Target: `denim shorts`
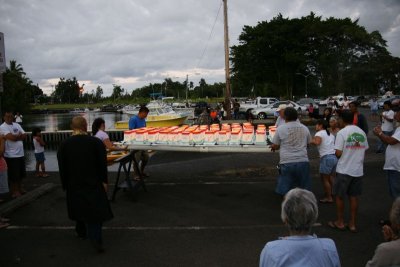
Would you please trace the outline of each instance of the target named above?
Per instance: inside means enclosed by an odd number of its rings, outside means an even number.
[[[337,172],[335,179],[334,178],[333,191],[333,195],[338,196],[343,198],[346,196],[358,196],[362,194],[362,176],[360,177],[354,177],[349,175],[338,173]]]
[[[310,167],[309,162],[296,162],[294,163],[290,163],[280,164],[280,174],[278,178],[278,183],[275,190],[279,195],[284,195],[292,189],[297,187],[308,190],[311,190],[311,178],[309,172]]]
[[[399,172],[395,170],[386,170],[387,174],[389,189],[390,193],[393,198],[396,198],[400,196],[400,172]]]
[[[330,174],[334,173],[335,169],[336,169],[336,165],[338,161],[337,157],[333,154],[323,156],[320,160],[320,165],[319,172],[322,174]]]
[[[39,152],[41,153],[35,153],[35,157],[37,162],[41,163],[45,161],[45,159],[44,152]]]

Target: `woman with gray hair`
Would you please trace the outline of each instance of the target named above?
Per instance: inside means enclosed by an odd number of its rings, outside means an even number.
[[[385,225],[382,227],[382,231],[385,241],[388,241],[377,246],[375,253],[372,259],[366,263],[366,267],[391,266],[400,266],[400,253],[399,255],[400,247],[400,241],[399,237],[400,231],[400,196],[394,202],[391,209],[390,214],[390,225]]]
[[[289,236],[274,241],[268,242],[262,251],[260,257],[260,267],[283,266],[318,266],[333,267],[340,266],[339,258],[334,241],[326,238],[319,238],[315,235],[310,235],[312,226],[316,221],[318,217],[318,207],[316,199],[313,193],[307,190],[297,188],[291,190],[286,194],[285,199],[282,204],[281,217],[283,222],[287,225],[289,232]]]

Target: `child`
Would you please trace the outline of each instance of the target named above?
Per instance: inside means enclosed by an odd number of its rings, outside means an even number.
[[[5,194],[9,193],[8,181],[7,170],[7,165],[5,160],[3,156],[5,148],[5,140],[2,135],[1,137],[0,135],[0,197],[4,195]],[[9,219],[3,218],[0,215],[0,228],[4,228],[9,226],[9,222],[8,224]],[[3,202],[4,200],[0,198],[0,202]]]
[[[38,128],[34,128],[32,131],[33,142],[35,151],[36,165],[36,177],[49,177],[49,176],[45,171],[45,166],[44,162],[45,162],[44,150],[45,142],[42,140],[41,135],[41,130]],[[39,167],[41,168],[41,172],[39,172]]]

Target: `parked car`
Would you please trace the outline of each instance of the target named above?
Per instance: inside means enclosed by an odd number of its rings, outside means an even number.
[[[242,112],[247,112],[252,109],[256,108],[265,107],[269,105],[278,101],[280,101],[278,99],[271,97],[257,97],[256,99],[252,100],[248,100],[244,102],[240,103],[240,106],[239,111]]]
[[[303,115],[308,113],[306,107],[300,105],[292,101],[288,100],[285,101],[279,101],[265,107],[257,108],[250,111],[252,118],[257,119],[264,119],[274,117],[276,113],[278,108],[281,104],[285,104],[285,105],[294,107],[299,113]]]
[[[391,102],[396,99],[400,99],[400,95],[394,95],[394,96],[387,98],[382,98],[378,100],[378,107],[379,109],[383,109],[384,102],[389,101]]]

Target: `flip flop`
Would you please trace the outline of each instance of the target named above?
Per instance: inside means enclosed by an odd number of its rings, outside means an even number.
[[[333,200],[330,201],[326,199],[320,199],[319,202],[323,204],[329,204],[333,203]]]
[[[2,217],[0,217],[0,223],[6,223],[10,221],[10,219]]]
[[[346,226],[341,227],[337,226],[337,224],[333,221],[329,221],[327,224],[330,228],[341,231],[345,231],[346,230]]]

